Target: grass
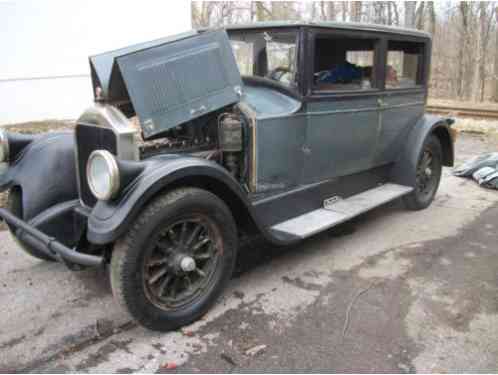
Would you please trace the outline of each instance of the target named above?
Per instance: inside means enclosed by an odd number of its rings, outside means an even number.
[[[29,122],[13,124],[5,125],[1,126],[1,128],[9,132],[15,132],[25,134],[37,134],[49,132],[59,131],[70,130],[74,128],[74,121],[70,120],[47,120],[45,121],[41,121]]]

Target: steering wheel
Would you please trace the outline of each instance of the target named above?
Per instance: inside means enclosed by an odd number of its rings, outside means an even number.
[[[267,73],[266,77],[273,80],[277,81],[281,81],[281,80],[286,74],[291,72],[292,71],[288,68],[283,66],[280,66],[273,69],[269,72]]]

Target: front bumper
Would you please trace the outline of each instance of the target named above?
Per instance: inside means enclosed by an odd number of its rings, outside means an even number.
[[[87,266],[96,267],[104,265],[104,257],[77,252],[74,248],[70,248],[36,228],[32,225],[20,219],[5,208],[0,208],[0,217],[13,228],[17,238],[28,245],[61,262],[66,264],[70,269],[74,265]]]

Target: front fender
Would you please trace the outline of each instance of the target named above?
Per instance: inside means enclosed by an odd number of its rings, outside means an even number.
[[[10,165],[5,165],[5,169],[0,176],[0,190],[4,191],[12,187],[20,187],[22,194],[22,207],[23,219],[28,221],[44,210],[61,202],[73,200],[78,198],[74,153],[74,137],[71,132],[64,133],[49,133],[38,136],[21,151]]]
[[[91,243],[102,244],[113,242],[126,231],[129,226],[147,202],[160,191],[178,185],[179,181],[195,180],[197,185],[217,183],[238,199],[251,216],[251,205],[240,185],[228,172],[213,161],[194,157],[173,155],[163,155],[143,161],[143,172],[131,182],[117,199],[109,201],[98,201],[89,216],[87,238]]]
[[[400,155],[393,168],[391,174],[391,181],[408,186],[415,186],[416,168],[423,149],[423,145],[428,137],[433,134],[437,136],[443,148],[443,165],[452,166],[454,158],[454,148],[452,134],[450,127],[455,120],[433,115],[424,114],[417,122],[410,132],[406,140]]]

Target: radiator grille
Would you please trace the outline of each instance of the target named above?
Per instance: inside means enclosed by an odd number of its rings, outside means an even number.
[[[79,178],[79,188],[80,198],[83,204],[90,207],[94,206],[97,200],[92,193],[88,185],[86,173],[86,167],[89,156],[95,150],[106,150],[117,156],[117,140],[113,130],[106,128],[93,125],[78,123],[75,130],[77,153],[77,162]]]

